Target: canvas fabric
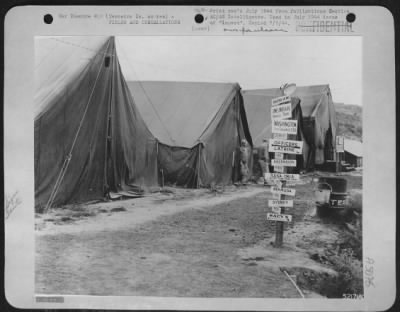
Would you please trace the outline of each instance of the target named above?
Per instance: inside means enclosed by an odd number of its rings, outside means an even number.
[[[252,149],[252,141],[243,104],[243,99],[240,93],[240,88],[237,84],[221,83],[216,83],[141,81],[132,81],[128,83],[132,95],[139,110],[150,130],[159,141],[158,154],[158,165],[163,183],[186,187],[199,187],[230,184],[239,180],[239,149],[241,140],[246,139]]]
[[[135,196],[148,186],[157,185],[157,142],[145,124],[137,109],[123,77],[115,50],[114,38],[108,38],[95,54],[78,74],[71,75],[69,80],[62,80],[64,85],[56,88],[54,94],[49,93],[45,96],[36,97],[40,101],[35,103],[40,109],[35,119],[35,206],[40,207],[45,206],[58,180],[62,177],[52,205],[60,205],[103,198],[109,193],[130,195]],[[54,68],[57,68],[57,63],[52,59]],[[41,102],[46,98],[46,103]]]

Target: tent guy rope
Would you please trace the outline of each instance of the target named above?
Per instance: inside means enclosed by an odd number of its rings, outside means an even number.
[[[90,103],[93,96],[96,85],[101,72],[103,62],[102,62],[101,62],[96,78],[83,114],[81,119],[69,152],[66,157],[57,179],[45,208],[45,211],[48,211],[52,204],[61,184],[69,165],[70,161],[72,157],[72,153],[78,137]],[[108,42],[106,50],[108,49],[110,42]],[[104,62],[105,55],[104,53],[103,58]]]

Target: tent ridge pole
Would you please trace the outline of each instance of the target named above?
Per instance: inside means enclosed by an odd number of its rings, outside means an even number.
[[[114,69],[114,56],[113,59],[111,63],[112,69],[111,81],[110,86],[110,93],[108,101],[107,121],[106,132],[105,144],[105,148],[104,161],[105,159],[104,168],[104,177],[103,188],[104,196],[107,196],[109,192],[108,177],[107,173],[108,165],[109,154],[108,151],[109,143],[111,143],[111,136],[112,108],[113,87]]]

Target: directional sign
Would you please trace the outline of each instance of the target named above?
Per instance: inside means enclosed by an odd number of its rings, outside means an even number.
[[[291,196],[295,196],[296,191],[295,189],[287,188],[283,187],[283,188],[276,186],[272,186],[271,189],[272,194],[279,194]]]
[[[278,152],[292,154],[300,154],[302,153],[303,143],[302,141],[286,140],[271,139],[269,143],[269,152]]]
[[[274,172],[283,173],[284,173],[284,167],[282,166],[274,166]]]
[[[265,173],[264,175],[265,179],[270,180],[279,180],[292,181],[296,181],[300,180],[300,175],[298,174],[277,173],[276,173]]]
[[[284,119],[291,118],[292,114],[292,110],[291,103],[286,103],[288,104],[283,104],[271,107],[271,116],[272,120],[279,120]]]
[[[273,120],[272,123],[272,132],[275,133],[296,134],[297,134],[297,120]]]
[[[292,167],[295,167],[296,165],[296,160],[294,159],[272,159],[272,166]]]
[[[280,199],[281,195],[280,197],[280,194],[276,193],[272,193],[272,198],[276,199]]]
[[[278,187],[279,188],[281,188],[283,184],[282,181],[278,180],[269,180],[271,184],[272,184]]]
[[[278,200],[272,199],[274,200],[268,200],[268,206],[273,207],[293,207],[293,200]]]
[[[281,208],[279,207],[271,207],[272,212],[277,213],[275,214],[280,214],[281,212]]]
[[[275,153],[275,159],[284,159],[284,154],[282,153]]]
[[[286,136],[289,136],[285,133],[273,133],[273,137],[274,139],[285,140],[289,137]]]
[[[267,213],[267,220],[279,221],[286,222],[291,222],[292,220],[292,215],[281,214],[273,213]]]
[[[291,99],[290,96],[282,96],[280,97],[279,97],[272,99],[272,106],[276,106],[282,104],[291,103]]]

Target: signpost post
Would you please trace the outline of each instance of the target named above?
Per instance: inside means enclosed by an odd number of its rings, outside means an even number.
[[[269,143],[269,151],[275,153],[275,157],[272,161],[272,166],[274,166],[274,173],[267,173],[265,178],[275,180],[280,180],[277,186],[272,186],[271,189],[273,195],[279,194],[279,199],[269,200],[268,203],[273,213],[267,213],[267,220],[271,220],[276,222],[276,226],[275,247],[281,247],[283,243],[284,222],[292,222],[292,215],[285,214],[285,208],[293,207],[293,200],[288,199],[295,194],[295,190],[286,187],[286,180],[294,181],[299,180],[299,174],[288,174],[286,167],[296,167],[296,159],[285,159],[285,154],[302,154],[303,142],[294,140],[288,140],[288,135],[293,136],[296,140],[297,128],[297,120],[290,120],[292,115],[291,104],[291,100],[290,96],[286,95],[272,99],[271,115],[272,121],[272,129],[273,137]]]

